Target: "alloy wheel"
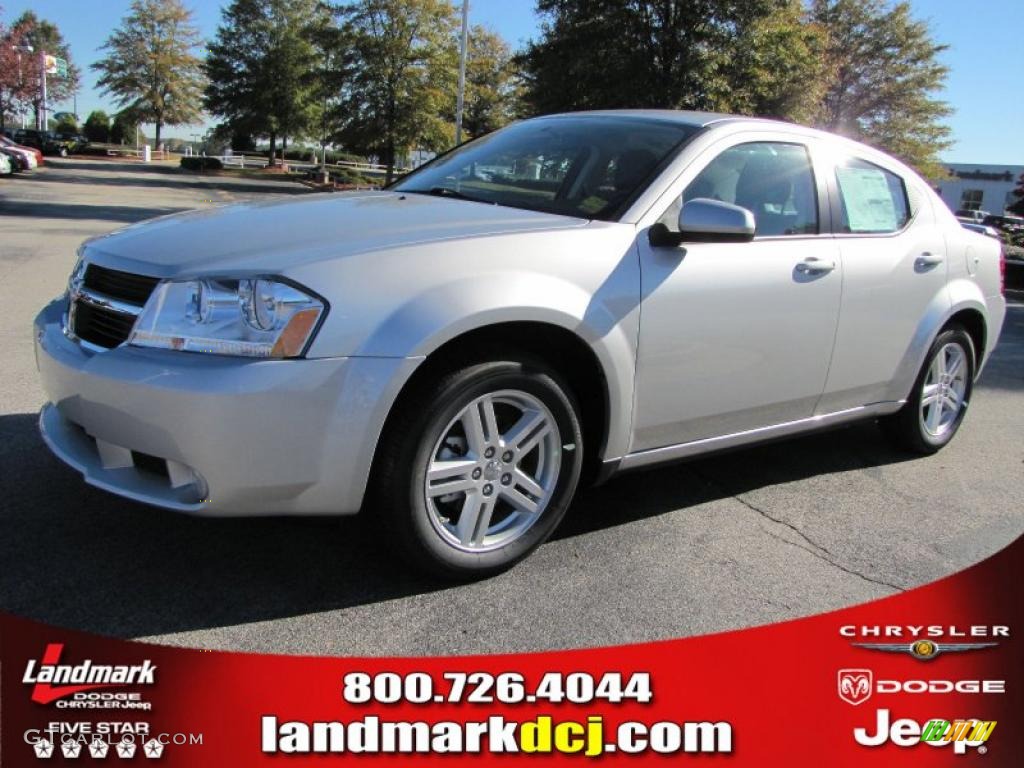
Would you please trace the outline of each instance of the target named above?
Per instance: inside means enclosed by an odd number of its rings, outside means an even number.
[[[471,401],[445,427],[434,446],[426,469],[424,491],[427,510],[433,528],[449,545],[466,552],[485,552],[504,546],[521,537],[543,514],[557,485],[562,449],[559,428],[550,410],[535,396],[524,391],[508,389],[486,394]]]
[[[966,351],[959,343],[951,342],[941,347],[934,357],[924,381],[920,401],[920,422],[923,430],[933,438],[941,437],[954,428],[963,406],[967,387],[968,364]]]

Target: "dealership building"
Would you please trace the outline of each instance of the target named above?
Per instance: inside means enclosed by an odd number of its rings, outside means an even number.
[[[949,173],[949,178],[941,180],[933,180],[932,184],[949,208],[955,211],[961,209],[983,211],[998,215],[1003,214],[1006,208],[1018,199],[1012,194],[1024,170],[1024,165],[1004,165],[949,163],[944,165]]]

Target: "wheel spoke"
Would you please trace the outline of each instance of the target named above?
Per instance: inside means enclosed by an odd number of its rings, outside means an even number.
[[[930,406],[927,416],[927,427],[933,434],[936,433],[941,422],[941,418],[943,409],[941,401],[937,401]]]
[[[427,473],[428,493],[432,497],[470,490],[476,484],[469,475],[476,465],[475,461],[463,459],[455,460],[435,460],[430,466]]]
[[[532,515],[538,510],[538,503],[528,497],[517,489],[511,487],[507,487],[502,490],[502,496],[514,507],[521,512]]]
[[[954,392],[950,391],[945,395],[943,404],[946,411],[956,414],[959,411],[961,403],[959,396]]]
[[[944,347],[936,357],[937,371],[940,376],[947,374],[947,349]]]
[[[484,430],[487,442],[492,443],[497,442],[500,436],[497,424],[493,398],[488,396],[479,401],[479,407],[482,415]]]
[[[456,534],[460,542],[464,545],[480,544],[485,536],[495,504],[495,497],[485,497],[478,493],[467,493],[456,528]]]
[[[474,406],[466,408],[461,417],[461,420],[466,437],[470,453],[476,457],[482,456],[487,442],[479,409]]]
[[[521,488],[534,497],[541,498],[544,494],[544,489],[535,480],[522,470],[517,468],[513,475],[513,487]]]
[[[505,447],[524,454],[523,444],[525,440],[529,439],[536,430],[546,423],[546,418],[541,412],[534,410],[526,410],[523,414],[502,437]]]
[[[958,376],[963,366],[964,360],[964,355],[957,351],[953,355],[952,363],[949,366],[947,372],[949,376],[954,378]]]
[[[939,397],[940,390],[937,384],[930,385],[926,385],[923,390],[921,401],[922,406],[927,406],[935,402]]]

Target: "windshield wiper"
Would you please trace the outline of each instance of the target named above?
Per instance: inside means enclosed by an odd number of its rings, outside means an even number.
[[[494,201],[469,195],[457,190],[451,188],[439,186],[435,186],[427,190],[403,189],[398,191],[416,194],[420,194],[451,198],[494,205],[498,205]]]

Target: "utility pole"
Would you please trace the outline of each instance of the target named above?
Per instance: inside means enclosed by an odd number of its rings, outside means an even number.
[[[457,147],[462,142],[462,131],[466,69],[468,40],[468,24],[469,0],[462,0],[462,23],[460,47],[460,57],[458,83],[456,118],[456,130],[455,143]]]

